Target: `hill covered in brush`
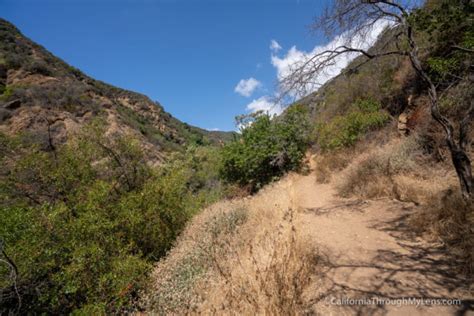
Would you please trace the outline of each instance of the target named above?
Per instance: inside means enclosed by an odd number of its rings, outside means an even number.
[[[23,35],[17,28],[7,21],[0,19],[0,131],[12,134],[29,131],[45,149],[65,142],[70,134],[95,118],[102,118],[107,125],[107,135],[134,135],[139,139],[150,161],[155,162],[162,161],[166,153],[183,149],[190,144],[216,144],[230,139],[233,133],[211,132],[181,122],[165,111],[160,104],[141,94],[121,89],[89,77],[79,70],[69,65]]]

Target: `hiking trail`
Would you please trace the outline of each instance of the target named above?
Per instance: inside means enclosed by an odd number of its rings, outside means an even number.
[[[268,201],[277,200],[285,189],[290,198],[290,207],[297,211],[295,224],[297,232],[315,244],[320,251],[322,271],[315,283],[314,290],[309,294],[314,311],[328,315],[474,315],[472,311],[472,294],[468,294],[469,283],[455,272],[441,245],[430,243],[415,235],[406,224],[406,220],[416,206],[412,203],[406,203],[385,198],[376,200],[343,199],[336,196],[334,184],[320,184],[316,182],[315,174],[311,172],[307,175],[291,174],[275,185],[265,190],[255,198]],[[406,303],[410,299],[463,299],[461,306],[451,306],[443,305],[429,306],[430,301],[418,307],[416,302]],[[340,305],[342,299],[358,299],[374,299],[373,304],[363,305]],[[380,300],[392,299],[392,304],[383,304]]]

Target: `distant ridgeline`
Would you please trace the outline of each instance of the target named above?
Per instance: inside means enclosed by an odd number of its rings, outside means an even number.
[[[141,94],[121,89],[89,77],[77,69],[67,64],[39,45],[22,35],[18,29],[7,21],[0,19],[0,131],[12,134],[23,132],[30,132],[35,141],[47,148],[50,138],[54,144],[63,143],[71,132],[95,118],[102,118],[108,126],[107,135],[132,134],[140,139],[150,161],[155,162],[161,161],[167,152],[181,150],[188,144],[215,144],[232,139],[232,133],[206,131],[179,121],[164,110],[160,104]]]

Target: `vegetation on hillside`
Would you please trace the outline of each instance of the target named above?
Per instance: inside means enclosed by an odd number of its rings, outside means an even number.
[[[0,124],[17,128],[14,122],[18,115],[31,114],[29,128],[16,133],[0,133],[0,247],[1,251],[0,272],[0,312],[61,314],[66,313],[97,314],[127,312],[132,308],[153,264],[165,255],[188,221],[203,207],[225,196],[236,194],[238,186],[254,191],[287,171],[299,168],[310,139],[310,122],[302,107],[295,106],[284,116],[275,119],[261,113],[253,117],[254,124],[242,130],[242,136],[231,133],[208,132],[180,122],[164,111],[161,106],[142,95],[120,89],[90,78],[78,70],[68,65],[25,37],[10,23],[0,19]],[[160,167],[152,166],[147,151],[151,145],[154,150],[165,153]],[[236,140],[223,148],[209,146],[227,141],[232,137]],[[64,132],[66,119],[78,127]],[[116,130],[108,129],[117,122]],[[11,79],[13,73],[16,77],[15,84]]]
[[[472,73],[472,17],[474,7],[470,1],[429,1],[422,7],[414,9],[407,4],[391,1],[364,2],[354,1],[334,1],[321,16],[317,18],[313,27],[333,37],[344,31],[346,36],[339,46],[322,51],[294,65],[292,71],[279,81],[283,93],[298,92],[304,91],[309,85],[314,84],[313,79],[335,63],[342,55],[357,53],[362,55],[343,74],[350,76],[371,61],[390,56],[396,56],[406,61],[411,68],[414,80],[408,83],[413,95],[411,97],[422,94],[426,97],[431,116],[422,119],[428,124],[437,127],[443,135],[459,180],[461,192],[466,199],[472,199],[473,183],[471,161],[469,156],[470,134],[469,129],[474,117],[474,105],[468,91],[457,103],[457,115],[449,115],[442,107],[444,96],[452,87],[466,85],[472,87],[470,77]],[[366,40],[374,25],[388,20],[392,22],[382,34],[378,44],[367,50],[362,49],[351,40],[358,37]],[[399,109],[405,110],[406,106]]]
[[[1,313],[10,311],[54,314],[81,311],[87,314],[124,311],[130,305],[153,263],[164,255],[191,216],[204,206],[220,198],[224,189],[218,178],[215,149],[202,147],[189,149],[186,153],[176,154],[170,162],[158,169],[149,168],[136,139],[128,138],[112,139],[105,137],[99,123],[84,129],[66,144],[48,152],[38,147],[28,135],[13,137],[2,135],[0,140],[2,172],[0,176],[0,232],[2,250],[11,264],[0,264]]]
[[[158,102],[154,102],[145,96],[131,91],[124,90],[91,78],[77,69],[69,65],[23,35],[10,23],[0,18],[0,124],[16,129],[18,124],[16,120],[20,111],[28,108],[22,114],[37,112],[30,118],[31,123],[24,127],[33,134],[40,134],[44,141],[47,125],[52,126],[50,135],[55,143],[65,143],[69,126],[62,123],[67,118],[82,126],[97,117],[107,120],[117,117],[120,130],[129,129],[136,132],[142,143],[150,143],[149,150],[162,157],[166,153],[184,149],[189,145],[196,144],[200,145],[217,144],[230,138],[233,133],[219,132],[210,132],[181,122],[166,112]]]
[[[99,313],[124,312],[133,306],[138,292],[141,288],[153,263],[164,256],[189,219],[203,207],[233,192],[232,183],[244,186],[251,184],[253,190],[288,171],[298,169],[308,144],[310,127],[306,122],[307,116],[302,108],[294,107],[282,118],[272,118],[263,114],[256,115],[252,125],[242,130],[242,136],[222,149],[217,147],[191,146],[184,152],[178,151],[168,157],[167,163],[158,168],[148,166],[138,140],[132,137],[111,138],[105,135],[105,124],[100,121],[89,124],[62,146],[42,146],[30,135],[9,136],[2,134],[0,140],[2,172],[0,176],[0,228],[1,246],[6,264],[0,265],[0,298],[3,302],[1,312],[14,311],[24,313]],[[244,163],[236,168],[235,160]],[[224,184],[220,176],[232,184]]]
[[[349,71],[331,81],[318,94],[320,101],[309,105],[293,105],[277,118],[261,112],[240,117],[240,134],[211,134],[178,121],[144,96],[125,91],[88,78],[21,36],[12,25],[0,21],[0,70],[0,104],[21,100],[21,106],[67,111],[81,117],[88,113],[102,117],[112,105],[120,121],[138,133],[134,136],[106,134],[106,121],[92,121],[62,143],[53,141],[50,128],[34,134],[0,135],[0,302],[0,313],[89,314],[125,313],[133,309],[155,263],[162,259],[155,273],[161,275],[144,305],[160,312],[191,311],[199,302],[194,301],[199,282],[211,270],[217,271],[226,295],[207,303],[210,311],[226,304],[231,310],[291,313],[294,309],[303,312],[305,307],[301,302],[302,287],[314,271],[315,252],[296,239],[291,210],[275,210],[271,215],[229,206],[218,214],[203,212],[187,227],[187,223],[205,206],[235,193],[235,186],[252,193],[288,172],[302,170],[305,152],[316,143],[318,180],[329,181],[336,172],[337,191],[343,197],[356,196],[364,198],[389,197],[421,205],[422,211],[413,218],[412,225],[420,232],[431,234],[448,246],[467,263],[469,273],[473,271],[474,235],[472,229],[474,220],[472,203],[446,187],[447,146],[440,146],[443,131],[421,114],[430,105],[426,93],[427,83],[420,80],[406,56],[384,56],[374,60],[363,56],[355,60]],[[456,138],[471,131],[459,127],[465,119],[470,123],[473,94],[472,83],[472,6],[464,1],[428,1],[423,8],[405,17],[416,31],[422,70],[429,75],[439,94],[439,111],[457,125]],[[4,69],[44,76],[61,77],[67,85],[53,81],[41,85],[5,84]],[[396,131],[388,123],[393,116],[413,111],[411,137],[391,140]],[[138,136],[143,136],[155,147],[167,151],[166,161],[159,168],[150,165]],[[16,109],[1,107],[0,124],[17,115]],[[394,46],[386,41],[387,31],[371,51]],[[114,100],[124,97],[126,102],[105,105],[97,101],[102,97]],[[257,263],[252,257],[255,251],[264,253],[269,262]],[[179,248],[163,259],[176,241],[186,245],[184,254]],[[224,138],[234,138],[222,147],[207,146]],[[159,109],[157,118],[148,114],[149,104]],[[33,49],[43,54],[44,63],[33,56]],[[471,143],[466,142],[465,153],[472,154]],[[275,229],[282,216],[286,225]],[[316,117],[310,115],[310,107],[316,107]],[[242,266],[241,253],[249,260]],[[400,42],[402,49],[410,43]]]
[[[337,116],[327,122],[321,123],[317,126],[317,142],[322,150],[333,150],[354,145],[363,135],[370,131],[381,128],[390,118],[389,114],[382,110],[380,104],[372,100],[359,100],[354,103],[352,107],[346,114]]]

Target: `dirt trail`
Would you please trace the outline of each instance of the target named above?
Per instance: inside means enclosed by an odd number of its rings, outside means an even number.
[[[262,294],[258,283],[251,283],[259,278],[254,266],[255,252],[262,251],[262,258],[268,259],[267,248],[261,248],[257,240],[272,241],[266,237],[278,227],[282,227],[288,210],[292,208],[292,221],[299,241],[310,249],[316,249],[318,262],[309,279],[310,287],[304,290],[303,299],[316,315],[474,315],[474,299],[472,283],[456,272],[452,261],[440,245],[430,243],[414,234],[407,223],[409,216],[417,210],[415,204],[386,199],[371,200],[343,199],[338,197],[335,192],[334,184],[317,184],[314,170],[307,175],[289,174],[279,181],[266,186],[254,196],[216,203],[195,218],[166,260],[160,263],[155,273],[157,280],[168,274],[171,280],[175,280],[175,275],[182,275],[174,267],[185,259],[199,240],[194,237],[205,233],[201,229],[216,213],[232,209],[247,209],[249,216],[236,238],[235,251],[220,259],[220,266],[229,268],[226,274],[232,281],[222,279],[219,273],[209,275],[197,290],[203,301],[192,314],[218,314],[216,310],[228,310],[220,314],[236,315],[235,306],[226,305],[224,293],[232,293],[240,285],[254,284],[256,290],[247,292],[239,290],[235,292],[256,295]],[[430,305],[443,299],[462,299],[461,305]],[[163,291],[162,284],[168,286],[166,279],[150,292],[152,301],[155,292]],[[255,305],[243,304],[243,311],[253,311]],[[248,244],[254,252],[250,260]],[[228,251],[219,244],[216,249]],[[176,304],[181,304],[179,298],[170,305]],[[174,289],[166,295],[176,295]],[[261,298],[262,302],[267,302],[266,298]],[[187,296],[182,300],[187,303]]]
[[[348,200],[336,197],[333,186],[329,184],[317,184],[313,173],[306,176],[292,175],[287,178],[286,187],[294,209],[298,210],[296,227],[300,234],[317,245],[323,258],[321,275],[316,278],[314,289],[308,294],[316,312],[330,315],[474,315],[472,311],[473,301],[467,290],[468,282],[453,271],[452,263],[448,261],[441,247],[427,242],[411,233],[405,222],[415,205],[384,199],[374,201]],[[404,298],[430,299],[463,298],[462,306],[424,306],[418,307],[402,302]],[[339,303],[343,298],[350,299],[379,299],[368,305],[332,305],[327,302]],[[386,299],[393,299],[392,303],[402,303],[403,307],[386,304],[375,304]],[[271,189],[263,193],[267,198],[273,194]],[[274,192],[281,194],[280,189]]]

